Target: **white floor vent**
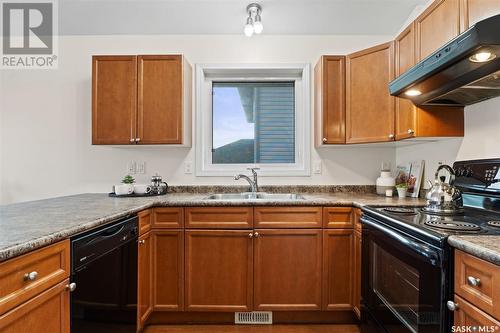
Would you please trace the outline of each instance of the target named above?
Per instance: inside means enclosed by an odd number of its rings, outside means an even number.
[[[235,312],[235,324],[272,324],[272,312],[262,311],[256,311],[252,312]]]

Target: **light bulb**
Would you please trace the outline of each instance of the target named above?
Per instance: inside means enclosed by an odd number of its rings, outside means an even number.
[[[488,51],[481,51],[477,53],[476,53],[469,58],[470,61],[475,62],[487,62],[495,58],[497,56]]]
[[[263,25],[261,21],[261,18],[259,14],[257,14],[255,18],[255,21],[253,27],[254,27],[254,31],[256,34],[260,34],[263,30]]]
[[[415,96],[417,96],[421,95],[421,93],[419,90],[413,89],[411,89],[407,91],[406,90],[405,95],[412,97]]]
[[[254,32],[254,28],[252,18],[249,16],[247,19],[246,24],[244,28],[244,33],[247,37],[251,37],[252,36]]]

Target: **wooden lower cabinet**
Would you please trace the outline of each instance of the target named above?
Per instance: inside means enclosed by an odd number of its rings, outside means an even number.
[[[240,311],[251,311],[253,303],[253,230],[186,230],[185,235],[185,259],[186,265],[185,288],[186,311],[225,311],[229,312]]]
[[[138,286],[137,309],[137,322],[139,329],[142,329],[152,311],[152,295],[153,291],[152,286],[152,271],[153,267],[152,262],[152,247],[151,232],[148,232],[140,237],[138,241]]]
[[[306,310],[321,310],[322,262],[322,229],[256,229],[254,235],[254,310],[282,311],[291,310],[297,311]]]
[[[494,318],[455,294],[455,298],[454,302],[457,304],[457,308],[454,312],[454,327],[462,327],[466,328],[475,326],[493,328],[489,330],[483,332],[495,332],[500,326],[500,322]],[[465,330],[456,330],[456,332],[468,332]]]
[[[154,311],[180,311],[184,310],[184,230],[153,230],[152,235],[152,258],[153,268],[152,272],[153,278],[153,293],[152,306]]]
[[[13,309],[0,316],[0,333],[19,333],[23,332],[36,333],[70,333],[70,293],[67,287],[69,280],[65,280],[35,297]]]
[[[353,305],[354,265],[354,229],[336,229],[334,230],[323,230],[323,310],[351,310]]]

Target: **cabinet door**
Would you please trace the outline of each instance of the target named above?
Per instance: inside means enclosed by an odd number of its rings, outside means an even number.
[[[153,236],[153,310],[158,311],[182,311],[184,307],[184,234],[183,230],[154,230]]]
[[[271,311],[280,310],[321,310],[322,234],[321,229],[256,229],[254,239],[254,290],[254,296],[255,310],[267,310]]]
[[[462,26],[461,31],[464,31],[478,22],[489,17],[500,14],[500,1],[496,0],[461,0]]]
[[[415,20],[416,46],[416,60],[419,61],[428,56],[455,37],[460,33],[460,11],[459,6],[460,0],[436,0]]]
[[[323,310],[352,310],[353,302],[354,253],[354,229],[338,229],[336,230],[323,230]]]
[[[183,72],[182,68],[183,64],[182,56],[178,55],[143,55],[138,57],[138,138],[140,144],[181,144],[183,131]]]
[[[135,143],[136,134],[135,131],[136,126],[137,86],[137,60],[136,56],[94,56],[92,66],[92,144],[128,144]]]
[[[0,333],[19,333],[23,332],[36,333],[70,333],[70,315],[69,292],[66,288],[70,280],[66,280],[47,290],[26,302],[6,313],[0,316]]]
[[[253,257],[252,230],[191,230],[186,232],[186,278],[185,282],[186,294],[186,311],[225,311],[229,312],[240,311],[252,311],[253,281]]]
[[[322,56],[315,67],[315,94],[316,140],[316,145],[345,143],[345,56]]]
[[[491,332],[495,332],[500,326],[500,321],[497,320],[473,305],[456,295],[455,296],[455,302],[458,306],[454,313],[454,327],[487,327],[488,329]],[[477,331],[473,330],[470,332],[479,332]],[[489,332],[485,330],[484,332]]]
[[[390,96],[388,89],[388,84],[392,80],[394,72],[393,59],[393,41],[355,53],[347,56],[346,67],[346,143],[363,143],[392,141],[394,137],[394,97]]]
[[[151,233],[149,232],[140,237],[138,243],[138,276],[137,315],[137,323],[139,328],[142,328],[147,320],[152,310],[152,248]]]
[[[414,35],[414,25],[413,23],[403,31],[395,40],[395,76],[398,77],[412,67],[415,63],[415,49],[414,44],[415,40]],[[400,98],[395,98],[395,115],[396,119],[395,128],[395,132],[396,140],[399,140],[415,136],[416,120],[416,108],[412,102],[408,99]]]
[[[354,235],[354,273],[353,284],[354,282],[353,291],[353,309],[358,318],[360,318],[360,312],[361,290],[361,262],[362,254],[361,256],[362,246],[362,235],[360,231],[355,230]]]

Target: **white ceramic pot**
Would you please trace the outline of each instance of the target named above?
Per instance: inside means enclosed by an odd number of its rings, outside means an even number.
[[[376,191],[378,195],[382,195],[385,196],[386,194],[386,190],[389,189],[394,189],[395,183],[395,178],[391,176],[391,175],[390,171],[381,171],[381,174],[379,178],[377,178],[376,183]]]
[[[397,188],[398,193],[398,197],[401,198],[405,198],[407,193],[407,188]]]
[[[119,185],[115,185],[114,187],[116,196],[117,195],[128,195],[133,193],[134,191],[134,185],[132,184],[121,184]]]

